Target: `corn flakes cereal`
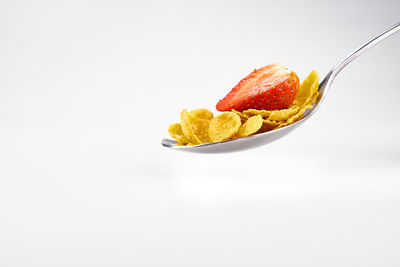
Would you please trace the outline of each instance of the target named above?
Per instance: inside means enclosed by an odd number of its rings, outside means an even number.
[[[188,143],[188,141],[183,133],[182,128],[180,123],[174,123],[169,126],[168,131],[171,137],[175,139],[180,145],[184,145]]]
[[[211,139],[212,142],[218,142],[230,139],[233,136],[237,133],[241,125],[241,121],[240,117],[236,113],[230,112],[225,112],[217,116],[212,119],[209,125],[209,135]]]
[[[287,109],[279,110],[275,110],[271,112],[270,116],[268,118],[269,120],[278,121],[285,121],[298,112],[299,108],[297,105],[292,105]]]
[[[241,112],[237,111],[233,109],[232,108],[232,112],[238,115],[239,115],[240,119],[241,117],[241,122],[244,123],[248,119],[251,117]]]
[[[210,122],[213,117],[213,116],[212,112],[206,109],[202,108],[194,110],[193,110],[188,113],[188,115],[194,134],[198,137],[202,144],[203,143],[209,143],[210,141],[209,135],[208,132],[208,127]]]
[[[238,131],[238,136],[241,137],[246,137],[257,132],[262,126],[263,124],[263,119],[261,115],[257,115],[249,118],[245,123],[241,125]]]
[[[261,110],[251,109],[247,109],[249,110],[244,110],[243,113],[244,114],[248,116],[260,115],[264,118],[269,118],[269,117],[273,111],[271,110]]]
[[[318,91],[319,82],[319,78],[318,74],[314,69],[307,77],[300,86],[299,90],[295,99],[293,103],[294,104],[300,107],[300,109],[315,102],[319,94]]]
[[[185,136],[190,143],[195,144],[201,144],[201,140],[195,134],[190,121],[189,115],[186,109],[184,109],[181,113],[180,115],[181,119],[181,124],[182,130]]]
[[[193,117],[194,118],[202,119],[207,120],[211,120],[213,117],[213,113],[210,111],[204,108],[198,108],[200,109],[196,109],[189,112],[189,116]]]
[[[263,122],[263,124],[261,128],[260,132],[264,132],[269,131],[274,129],[280,125],[282,124],[282,122],[274,121],[268,119],[264,119]]]

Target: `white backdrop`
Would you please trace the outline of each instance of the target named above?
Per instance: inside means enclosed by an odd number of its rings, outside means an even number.
[[[277,61],[296,71],[302,80],[314,68],[323,76],[341,59],[354,49],[399,20],[399,1],[115,1],[1,1],[0,6],[0,266],[255,266],[400,266],[400,139],[399,100],[400,34],[385,41],[352,63],[339,75],[322,107],[307,123],[283,139],[261,148],[233,154],[202,155],[177,152],[161,147],[160,142],[167,134],[168,124],[178,121],[180,110],[204,107],[214,110],[215,104],[242,78],[254,69]]]

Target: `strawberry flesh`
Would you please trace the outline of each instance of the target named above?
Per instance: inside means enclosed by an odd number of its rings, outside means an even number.
[[[288,108],[293,102],[299,88],[299,80],[296,74],[278,63],[275,63],[255,70],[243,79],[221,100],[217,104],[216,109],[219,111],[229,111],[233,109],[240,111],[249,109],[266,110],[276,110]]]

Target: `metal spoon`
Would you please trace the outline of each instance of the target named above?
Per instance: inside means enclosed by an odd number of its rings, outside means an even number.
[[[313,109],[307,111],[304,115],[302,119],[288,126],[267,132],[248,137],[212,143],[190,146],[177,146],[175,141],[168,139],[163,139],[161,144],[166,147],[177,150],[182,151],[202,153],[220,153],[244,150],[261,146],[272,142],[286,135],[298,127],[314,114],[325,98],[328,91],[333,81],[340,71],[347,65],[370,48],[397,32],[400,31],[400,23],[398,23],[389,29],[366,43],[347,56],[344,60],[337,64],[326,76],[319,85],[319,91],[322,95],[318,103],[315,104]]]

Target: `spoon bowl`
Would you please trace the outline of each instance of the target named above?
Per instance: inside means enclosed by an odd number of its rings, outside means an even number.
[[[282,128],[259,134],[252,136],[236,139],[219,142],[190,146],[176,146],[176,142],[172,140],[168,139],[162,139],[162,145],[173,149],[190,152],[205,153],[222,153],[240,151],[255,148],[272,142],[283,137],[298,127],[303,120],[297,122]]]
[[[320,98],[311,110],[306,111],[301,120],[294,123],[278,129],[263,133],[247,137],[212,143],[190,146],[178,146],[176,141],[169,139],[163,139],[160,143],[164,146],[172,149],[189,152],[204,153],[224,153],[245,150],[258,147],[270,143],[283,137],[298,127],[313,115],[322,103],[325,98],[330,87],[337,74],[348,64],[356,58],[372,47],[400,30],[400,23],[398,23],[389,29],[366,43],[357,49],[334,67],[325,77],[320,84],[318,90],[321,95]]]

